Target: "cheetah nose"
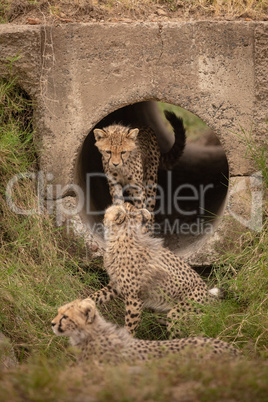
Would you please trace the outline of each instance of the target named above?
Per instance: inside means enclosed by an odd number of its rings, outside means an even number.
[[[54,327],[56,324],[57,323],[51,322],[52,327]]]
[[[116,168],[119,164],[120,163],[113,163],[113,164]]]

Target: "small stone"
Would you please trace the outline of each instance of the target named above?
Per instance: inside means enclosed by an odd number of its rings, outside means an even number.
[[[27,20],[28,24],[33,25],[37,25],[42,23],[42,21],[40,19],[36,18],[28,18]]]
[[[163,16],[167,16],[167,14],[164,10],[160,9],[157,9],[156,13],[158,14],[156,15]]]

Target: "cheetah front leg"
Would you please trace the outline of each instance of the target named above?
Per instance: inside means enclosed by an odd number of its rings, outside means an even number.
[[[137,297],[129,296],[126,300],[125,322],[125,326],[130,333],[134,335],[137,327],[140,321],[141,314],[143,306],[143,301]]]
[[[96,304],[100,304],[108,302],[113,299],[117,297],[119,294],[113,285],[111,281],[107,286],[94,293],[92,294],[94,295],[90,295],[90,298],[94,300]]]
[[[124,191],[125,189],[128,193],[130,197],[130,199],[133,203],[136,208],[140,209],[145,208],[145,199],[146,201],[145,189],[142,183],[133,183],[135,184],[130,184],[124,187]]]
[[[116,178],[115,178],[111,174],[107,175],[107,178],[109,186],[110,196],[111,194],[113,204],[119,205],[123,204],[124,200],[122,185],[118,182],[117,182]]]

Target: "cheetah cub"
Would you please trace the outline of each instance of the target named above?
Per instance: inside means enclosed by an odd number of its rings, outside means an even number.
[[[111,361],[117,363],[121,361],[148,360],[151,358],[158,358],[170,354],[187,352],[194,353],[195,356],[203,356],[208,357],[214,354],[227,353],[231,355],[238,354],[237,350],[231,345],[220,340],[212,338],[196,337],[169,340],[167,341],[149,341],[136,339],[124,328],[120,328],[104,319],[96,308],[94,301],[90,299],[76,300],[59,308],[58,315],[52,320],[52,328],[54,333],[59,336],[66,336],[70,338],[70,343],[78,349],[80,359],[85,360],[95,357],[100,361]]]
[[[104,266],[110,278],[108,286],[90,296],[98,303],[104,303],[119,295],[123,297],[126,306],[125,319],[125,325],[133,334],[139,323],[142,309],[148,308],[167,314],[169,331],[174,323],[184,312],[197,312],[197,305],[204,305],[211,296],[206,284],[196,272],[179,257],[163,246],[161,239],[156,239],[142,229],[150,218],[150,212],[145,209],[138,209],[127,202],[122,205],[113,205],[106,210],[104,218],[105,237],[106,245],[104,255]]]
[[[136,128],[132,129],[124,126],[115,124],[102,129],[95,129],[94,133],[96,141],[96,145],[102,155],[102,160],[104,171],[107,177],[110,192],[113,204],[122,204],[124,201],[124,191],[128,194],[130,201],[138,208],[146,208],[152,213],[155,207],[157,186],[157,176],[159,164],[168,169],[175,164],[183,152],[185,144],[185,132],[182,120],[173,113],[165,110],[165,116],[172,126],[175,134],[175,142],[169,153],[161,154],[154,131],[150,127],[140,129]]]

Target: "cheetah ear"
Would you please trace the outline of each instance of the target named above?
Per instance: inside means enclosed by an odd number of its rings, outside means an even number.
[[[139,132],[139,129],[138,128],[130,130],[126,136],[126,138],[131,139],[135,141]]]
[[[126,213],[125,209],[121,206],[117,206],[114,216],[113,221],[118,225],[122,224],[124,221],[126,217]]]
[[[96,310],[96,306],[94,301],[90,299],[83,299],[79,304],[79,308],[86,317],[86,322],[92,323],[95,317]]]
[[[151,213],[146,209],[144,208],[140,210],[140,212],[143,218],[143,223],[144,223],[148,222],[151,218]]]
[[[104,133],[106,132],[100,129],[94,129],[93,131],[96,141],[97,142],[103,138],[108,136],[106,135],[108,134]]]

